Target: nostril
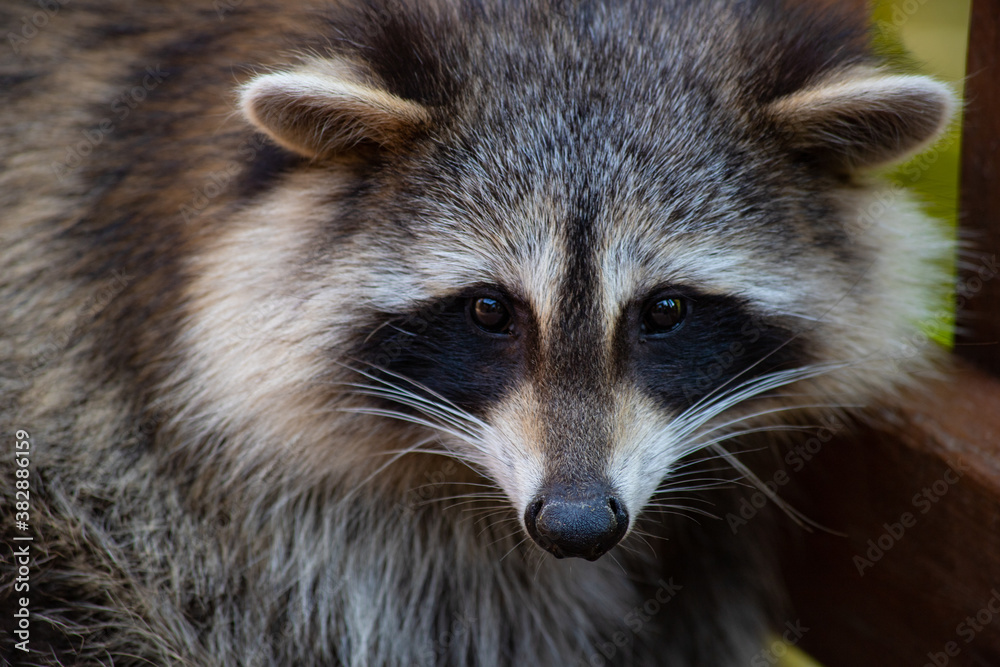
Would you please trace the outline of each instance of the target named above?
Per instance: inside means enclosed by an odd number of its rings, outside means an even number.
[[[528,505],[525,511],[525,523],[528,529],[529,533],[534,538],[537,531],[537,517],[541,510],[544,503],[544,498],[539,497]]]
[[[625,531],[627,531],[629,519],[628,512],[618,499],[613,496],[608,498],[608,504],[611,511],[616,520],[618,530],[622,531],[623,536]]]

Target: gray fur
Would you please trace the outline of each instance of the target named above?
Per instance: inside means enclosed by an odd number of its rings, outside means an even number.
[[[218,3],[211,11],[167,0],[145,4],[66,2],[35,35],[3,53],[0,170],[0,424],[30,433],[32,484],[32,654],[3,645],[3,657],[21,664],[460,666],[469,665],[748,665],[783,604],[767,516],[734,535],[723,521],[657,512],[657,504],[697,494],[721,517],[741,496],[719,486],[754,473],[753,457],[736,458],[721,438],[784,423],[815,423],[815,411],[877,401],[931,368],[940,351],[919,332],[942,308],[951,242],[907,197],[891,193],[866,173],[933,140],[948,119],[951,97],[938,83],[891,73],[868,49],[863,21],[828,9],[795,8],[775,2],[538,2]],[[450,370],[456,385],[479,387],[482,400],[443,398],[420,389],[430,379],[384,372],[424,341],[422,333],[465,289],[499,285],[526,303],[525,357],[494,383],[473,383],[493,359]],[[744,317],[734,336],[748,367],[721,380],[700,360],[673,399],[638,380],[629,311],[664,283],[688,285]],[[632,534],[600,561],[556,560],[527,540],[521,516],[544,479],[574,484],[598,475],[612,479],[633,517]],[[319,108],[300,105],[302,74],[320,77]],[[17,25],[36,5],[2,2],[2,25]],[[6,609],[17,598],[6,562],[0,596]],[[750,337],[774,342],[750,363]],[[6,510],[1,524],[6,545],[18,532]],[[891,204],[877,220],[864,214],[888,195]],[[735,469],[710,473],[719,455]]]

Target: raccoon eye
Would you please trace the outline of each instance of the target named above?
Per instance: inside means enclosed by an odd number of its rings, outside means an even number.
[[[494,334],[506,333],[509,328],[512,318],[509,310],[500,300],[490,297],[480,297],[471,300],[469,311],[472,321],[483,331]]]
[[[642,322],[643,334],[651,336],[668,333],[677,327],[682,321],[686,314],[686,306],[684,300],[679,297],[673,296],[662,298],[658,298],[648,303],[642,315]]]

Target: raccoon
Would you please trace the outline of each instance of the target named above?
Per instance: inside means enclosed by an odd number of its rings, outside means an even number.
[[[875,170],[916,152],[942,134],[955,104],[946,85],[897,69],[871,46],[865,17],[838,4],[770,0],[405,0],[193,3],[176,0],[4,2],[1,118],[0,416],[20,454],[4,476],[3,540],[30,555],[3,561],[2,606],[28,609],[25,623],[5,613],[4,658],[16,664],[449,666],[748,665],[785,610],[774,533],[800,516],[792,509],[734,532],[721,518],[753,483],[783,434],[891,397],[935,368],[942,351],[921,332],[946,304],[952,240],[910,197],[881,181]]]

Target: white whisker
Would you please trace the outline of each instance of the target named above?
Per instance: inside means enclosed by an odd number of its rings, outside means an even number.
[[[814,528],[835,535],[846,537],[846,534],[840,533],[824,526],[810,519],[784,501],[773,491],[754,473],[731,453],[722,448],[721,445],[712,445],[713,449],[723,453],[733,466],[737,470],[754,483],[758,490],[765,495],[798,524],[807,530]]]

